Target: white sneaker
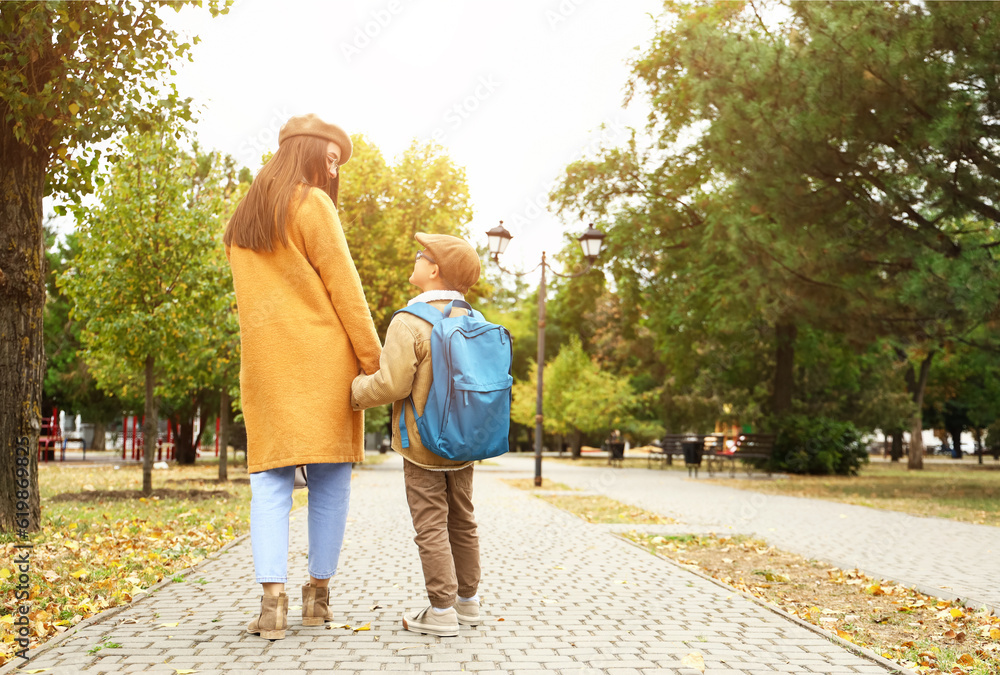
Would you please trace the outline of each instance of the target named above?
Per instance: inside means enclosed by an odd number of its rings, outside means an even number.
[[[478,600],[470,600],[466,601],[458,600],[454,607],[456,611],[458,622],[463,625],[476,626],[480,624],[480,605]]]
[[[443,612],[436,612],[430,607],[410,617],[403,615],[403,629],[413,632],[433,635],[441,637],[458,637],[459,628],[458,615],[454,608],[449,608]]]

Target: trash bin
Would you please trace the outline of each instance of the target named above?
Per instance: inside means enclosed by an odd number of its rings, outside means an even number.
[[[694,471],[694,476],[697,477],[698,468],[701,465],[703,453],[703,443],[698,441],[686,441],[681,443],[685,464],[688,469],[689,477]]]

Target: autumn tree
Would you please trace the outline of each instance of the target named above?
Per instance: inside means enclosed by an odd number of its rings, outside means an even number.
[[[663,431],[655,425],[643,425],[633,414],[638,402],[627,378],[604,371],[584,350],[579,338],[570,338],[555,357],[543,369],[543,403],[545,431],[569,438],[575,456],[579,455],[581,434],[604,436],[613,429],[632,430],[644,440]],[[529,379],[515,383],[511,414],[512,420],[526,426],[533,425],[536,411],[537,369],[532,366]]]
[[[150,117],[170,108],[183,118],[190,117],[190,107],[164,79],[174,61],[190,57],[190,46],[165,27],[156,10],[167,5],[179,11],[180,5],[163,1],[143,0],[127,3],[97,0],[88,3],[37,1],[0,3],[0,207],[6,240],[0,251],[0,345],[0,474],[13,477],[16,445],[26,442],[30,456],[30,530],[38,529],[40,515],[36,463],[43,371],[43,316],[44,298],[42,196],[53,193],[75,201],[90,191],[93,173],[99,162],[99,143],[118,133],[139,130]],[[11,481],[0,482],[0,531],[12,530],[17,502]],[[206,3],[212,15],[227,12],[229,0],[210,0]]]
[[[116,396],[105,392],[98,387],[90,365],[83,358],[83,323],[72,315],[73,303],[63,290],[57,286],[57,279],[72,265],[80,250],[79,235],[72,231],[62,241],[56,242],[54,234],[45,241],[53,243],[46,254],[48,261],[44,323],[46,366],[43,391],[43,398],[46,408],[59,407],[69,414],[76,413],[94,424],[93,450],[104,450],[106,425],[122,413],[125,404]]]
[[[418,232],[467,236],[466,226],[473,216],[464,169],[455,165],[439,145],[413,142],[393,165],[387,163],[376,146],[362,136],[355,136],[352,161],[345,167],[340,196],[341,221],[379,333],[384,336],[393,313],[416,293],[408,282],[417,245],[412,236]],[[468,298],[474,301],[479,288]]]
[[[224,192],[212,186],[199,185],[197,156],[182,148],[167,124],[158,130],[124,138],[121,155],[112,165],[106,183],[98,190],[99,206],[80,210],[81,251],[73,267],[63,275],[62,284],[75,303],[75,312],[85,324],[85,358],[94,365],[99,386],[111,390],[129,385],[122,373],[142,374],[145,405],[143,493],[152,492],[152,469],[158,426],[156,386],[158,376],[172,387],[197,388],[194,371],[204,360],[197,350],[214,350],[220,344],[215,328],[226,321],[202,318],[230,315],[232,306],[231,293],[226,293],[228,274],[220,258]]]
[[[800,333],[806,327],[843,334],[861,351],[877,339],[890,339],[907,368],[913,445],[909,466],[921,468],[920,410],[927,371],[940,340],[963,333],[997,311],[997,200],[1000,196],[1000,148],[997,143],[1000,81],[996,78],[1000,9],[964,3],[912,3],[668,2],[653,43],[634,61],[629,96],[646,96],[652,105],[645,145],[636,134],[625,145],[571,165],[554,199],[563,212],[610,219],[606,259],[628,304],[642,307],[664,350],[680,347],[697,357],[700,336],[743,335],[770,351],[773,366],[755,397],[762,420],[776,419],[793,409],[796,398],[795,355]]]

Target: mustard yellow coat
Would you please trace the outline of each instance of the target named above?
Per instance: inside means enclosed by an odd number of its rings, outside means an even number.
[[[381,347],[365,296],[332,200],[322,190],[310,188],[303,203],[297,207],[299,196],[293,197],[286,229],[290,246],[277,245],[273,252],[258,252],[236,246],[227,248],[238,306],[241,336],[241,398],[247,433],[247,459],[250,473],[291,465],[318,463],[354,462],[363,461],[364,415],[351,408],[351,382],[360,372],[371,373],[378,371]]]

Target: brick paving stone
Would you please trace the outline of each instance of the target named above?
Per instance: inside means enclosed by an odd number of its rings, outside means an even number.
[[[893,580],[943,598],[964,598],[976,606],[985,604],[1000,613],[1000,587],[980,570],[993,568],[1000,549],[1000,528],[913,515],[821,500],[756,493],[690,479],[682,472],[641,469],[597,469],[547,462],[543,471],[546,478],[617,499],[679,520],[676,533],[705,532],[755,535],[782,549],[848,569],[858,568],[875,577]],[[494,460],[503,468],[534,471],[530,458],[510,455]],[[963,550],[963,565],[956,569],[941,558],[939,550]],[[925,547],[924,541],[935,541],[940,545]],[[608,526],[626,532],[630,527]]]
[[[354,472],[351,512],[340,567],[330,586],[335,624],[370,625],[369,631],[301,627],[299,610],[290,611],[287,639],[271,643],[245,633],[245,624],[259,611],[260,589],[254,582],[249,539],[187,573],[185,582],[169,584],[113,617],[81,629],[59,646],[31,660],[32,667],[48,667],[47,675],[82,672],[171,672],[175,668],[196,668],[200,673],[429,672],[571,673],[578,675],[663,672],[696,673],[679,665],[686,653],[702,652],[711,673],[777,673],[874,674],[888,671],[751,602],[618,539],[610,529],[586,523],[500,481],[522,462],[504,460],[497,466],[478,466],[475,495],[482,549],[484,623],[475,629],[463,627],[458,638],[439,638],[402,632],[399,616],[426,606],[419,560],[403,492],[400,457],[394,455],[383,465]],[[291,607],[301,604],[298,588],[306,577],[306,517],[297,512],[292,520],[289,595]],[[124,647],[91,655],[86,651],[109,636]]]

